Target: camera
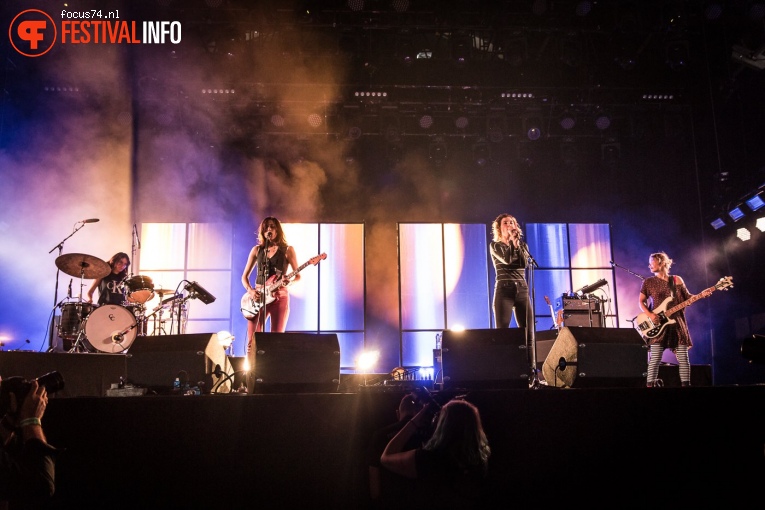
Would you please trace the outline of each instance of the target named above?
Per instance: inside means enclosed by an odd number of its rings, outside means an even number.
[[[17,406],[21,406],[22,402],[31,389],[31,382],[19,376],[4,378],[0,383],[0,414],[4,414],[10,410],[10,394],[15,395]],[[52,371],[35,379],[40,386],[44,386],[49,395],[58,391],[64,387],[64,380],[62,375],[56,371]]]

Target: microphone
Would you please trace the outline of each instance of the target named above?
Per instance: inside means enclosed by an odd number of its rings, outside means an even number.
[[[269,240],[272,239],[272,233],[270,232],[269,231],[266,235],[266,236]]]
[[[581,288],[575,292],[575,294],[581,292],[584,294],[588,294],[608,283],[605,279],[600,279],[594,283],[586,285]]]
[[[68,297],[71,298],[72,298],[72,283],[73,279],[70,279],[70,282],[68,288]]]
[[[138,236],[137,226],[135,223],[133,226],[133,232],[135,236],[139,250],[141,247],[141,243],[139,235]]]
[[[609,261],[609,263],[612,267],[613,266],[616,264],[612,261]]]
[[[124,337],[125,336],[121,333],[116,333],[112,335],[111,338],[114,343],[120,343],[123,341]]]
[[[81,223],[93,223],[98,222],[101,220],[97,218],[89,218],[91,219],[86,219],[81,221]]]

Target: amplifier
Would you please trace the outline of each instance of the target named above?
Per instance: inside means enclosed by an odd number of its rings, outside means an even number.
[[[562,307],[564,311],[571,311],[569,310],[579,311],[583,310],[586,311],[590,310],[595,311],[600,311],[600,300],[597,298],[580,299],[575,297],[565,296],[562,299]]]

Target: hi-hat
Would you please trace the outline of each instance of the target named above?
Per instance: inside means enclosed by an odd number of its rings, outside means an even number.
[[[67,274],[74,277],[82,277],[86,279],[93,279],[102,278],[108,275],[111,271],[109,264],[101,259],[90,255],[78,253],[73,253],[59,256],[55,261],[56,266],[62,271]]]

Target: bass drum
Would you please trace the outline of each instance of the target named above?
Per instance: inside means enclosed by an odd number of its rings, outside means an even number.
[[[102,305],[89,314],[85,322],[85,338],[83,342],[90,350],[108,353],[121,353],[126,352],[136,338],[137,332],[135,316],[126,307],[110,304]]]

